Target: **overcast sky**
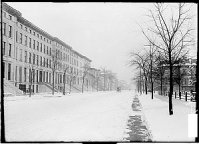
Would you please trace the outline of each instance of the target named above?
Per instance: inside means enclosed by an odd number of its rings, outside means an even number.
[[[143,47],[144,44],[146,44],[145,39],[139,28],[138,23],[141,24],[145,20],[146,8],[150,8],[152,5],[152,3],[22,3],[16,2],[18,3],[6,3],[8,4],[22,13],[22,16],[31,22],[51,35],[57,37],[69,45],[75,50],[79,52],[87,57],[92,60],[91,66],[97,68],[104,67],[111,70],[116,73],[119,79],[124,81],[130,82],[130,79],[133,75],[134,70],[126,65],[128,61],[128,55],[130,51],[134,50],[134,51],[138,50]],[[194,8],[196,11],[196,5]]]

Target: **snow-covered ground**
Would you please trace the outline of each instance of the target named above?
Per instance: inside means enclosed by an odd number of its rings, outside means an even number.
[[[7,141],[90,141],[121,141],[123,137],[127,122],[129,116],[132,111],[131,106],[133,99],[134,95],[132,91],[122,91],[121,93],[115,92],[103,92],[83,93],[85,94],[77,93],[69,94],[65,96],[58,94],[52,97],[51,94],[35,95],[29,98],[28,96],[14,97],[5,97],[5,132]]]
[[[161,95],[155,94],[153,101],[151,98],[151,93],[147,95],[144,94],[139,96],[140,101],[142,105],[144,113],[150,129],[152,132],[153,137],[153,141],[174,141],[181,141],[186,142],[190,141],[194,142],[195,139],[193,138],[188,137],[188,116],[191,112],[191,108],[196,109],[192,107],[195,107],[195,102],[185,102],[187,101],[173,99],[173,108],[174,114],[170,116],[169,114],[168,105],[168,97],[164,96],[159,96]]]

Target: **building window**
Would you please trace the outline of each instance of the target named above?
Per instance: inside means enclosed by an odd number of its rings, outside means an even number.
[[[20,42],[22,45],[22,33],[20,33]]]
[[[39,74],[39,82],[42,82],[42,71],[40,71]]]
[[[27,36],[25,34],[25,46],[27,46]]]
[[[45,58],[43,58],[43,67],[45,67]]]
[[[12,35],[12,26],[9,25],[9,36],[11,39]]]
[[[40,56],[40,66],[42,66],[42,56]]]
[[[18,42],[18,31],[16,31],[16,42]]]
[[[51,60],[49,60],[49,68],[51,68]]]
[[[49,83],[51,83],[51,73],[49,73]]]
[[[32,69],[32,81],[35,82],[35,69]]]
[[[46,81],[48,84],[48,72],[46,72]]]
[[[20,49],[20,61],[22,61],[22,49]]]
[[[43,71],[43,82],[45,82],[45,71]]]
[[[17,67],[16,65],[15,74],[15,82],[17,82]]]
[[[31,53],[29,51],[29,63],[31,63]]]
[[[51,47],[49,51],[50,57],[51,55]]]
[[[38,82],[39,78],[38,70],[35,71],[37,71],[36,74],[37,78],[36,76],[36,82]]]
[[[32,78],[31,69],[29,69],[29,82],[32,82]]]
[[[33,64],[35,64],[35,54],[33,54]]]
[[[45,60],[47,61],[46,64],[47,62],[46,66],[48,69],[49,62],[48,64],[48,59]]]
[[[2,52],[3,50],[3,55],[5,55],[6,44],[7,43],[3,41],[3,48]]]
[[[39,34],[37,34],[38,39],[39,38]]]
[[[39,56],[37,54],[37,65],[39,65]]]
[[[42,41],[42,36],[40,36],[40,37]]]
[[[3,35],[6,35],[6,23],[3,22],[2,28],[3,30],[2,31]]]
[[[12,57],[11,56],[11,52],[12,46],[9,42],[9,47],[8,56]]]
[[[49,54],[48,51],[48,45],[47,48],[47,56]]]
[[[25,69],[24,67],[24,82],[26,82],[26,79],[27,75],[26,77],[27,71],[26,67]]]
[[[22,82],[22,67],[19,67],[19,82]]]
[[[31,38],[29,38],[29,46],[31,49]]]
[[[40,43],[40,52],[42,52],[42,43]]]
[[[12,20],[12,16],[10,15],[9,14],[9,19]]]
[[[35,35],[35,30],[33,33],[34,37]]]
[[[30,28],[30,30],[30,35],[32,32]]]
[[[12,64],[8,63],[8,80],[11,80],[11,65]]]
[[[60,83],[62,83],[62,73],[60,76]]]
[[[44,46],[44,54],[45,52],[45,44]]]
[[[5,62],[3,62],[3,69],[4,73],[3,74],[3,78],[5,78]]]
[[[39,52],[39,42],[37,40],[37,49]]]
[[[27,51],[25,51],[25,61],[27,64]]]
[[[33,40],[33,47],[35,50],[35,40]]]
[[[23,29],[23,25],[21,24],[20,23],[21,29]]]

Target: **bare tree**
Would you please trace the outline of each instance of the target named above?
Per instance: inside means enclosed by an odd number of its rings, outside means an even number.
[[[66,72],[68,71],[69,67],[70,66],[68,66],[64,68],[64,73],[63,78],[64,76],[63,81],[64,86],[63,91],[63,95],[65,95],[65,90],[66,78]]]
[[[113,89],[114,81],[115,79],[116,81],[116,77],[115,74],[110,71],[107,73],[107,75],[109,84],[109,88],[107,89],[112,90]]]
[[[149,56],[145,54],[140,54],[139,52],[137,53],[131,52],[130,55],[131,59],[129,63],[131,65],[129,66],[137,65],[137,68],[140,68],[140,79],[141,77],[141,70],[143,71],[143,75],[145,80],[145,85],[144,83],[145,87],[145,92],[147,95],[147,84],[148,80],[149,68]]]
[[[88,74],[90,70],[90,67],[88,63],[85,63],[83,67],[81,68],[83,68],[82,75],[82,94],[84,91],[84,85],[85,79]]]
[[[153,99],[153,83],[154,73],[153,75],[154,71],[153,73],[154,62],[155,56],[154,56],[156,51],[156,47],[155,49],[154,45],[148,44],[150,45],[146,45],[144,46],[149,46],[150,49],[148,50],[147,48],[147,54],[149,58],[149,63],[148,64],[150,68],[150,73],[149,71],[150,75],[149,78],[150,76],[151,90],[151,95],[152,97],[151,98]],[[148,62],[147,60],[146,62]]]
[[[100,75],[98,72],[97,75],[95,77],[96,87],[97,91],[99,91],[99,87]]]
[[[36,75],[35,71],[34,66],[35,65],[31,64],[29,66],[29,97],[31,97],[32,93],[32,89],[35,78],[35,73]]]
[[[108,86],[107,88],[108,84],[108,75],[109,71],[104,67],[102,67],[101,70],[102,74],[101,72],[101,76],[103,77],[103,87],[104,91],[108,90]]]
[[[148,16],[152,19],[153,23],[153,26],[149,27],[148,27],[147,31],[155,37],[149,36],[142,28],[142,31],[145,36],[150,43],[155,46],[161,51],[166,54],[164,55],[168,63],[170,72],[170,82],[169,103],[169,114],[172,115],[173,113],[172,101],[173,87],[173,66],[178,58],[182,56],[187,52],[186,48],[190,45],[190,43],[192,40],[190,36],[193,29],[190,28],[189,24],[189,20],[191,20],[191,16],[189,14],[190,8],[186,8],[186,4],[179,3],[177,7],[173,7],[174,5],[170,6],[166,5],[162,3],[158,3],[154,5],[155,7],[155,11],[150,10],[150,15]],[[174,11],[177,10],[176,14]],[[171,13],[171,15],[168,14]]]
[[[58,51],[57,50],[53,50],[52,53],[50,50],[50,57],[49,68],[51,68],[52,72],[52,95],[54,95],[55,87],[55,74],[58,68],[58,66],[60,62],[59,55],[58,56]]]
[[[164,63],[165,65],[164,60],[161,53],[159,52],[154,55],[155,56],[155,60],[153,69],[154,81],[159,84],[160,84],[160,92],[161,96],[163,94],[163,90],[164,76],[166,68],[164,65]]]
[[[90,70],[89,74],[92,78],[93,82],[92,80],[92,89],[95,88],[98,92],[99,88],[99,84],[100,76],[100,72],[98,69],[97,71],[94,75]]]
[[[71,93],[71,91],[74,81],[76,77],[76,73],[75,75],[73,68],[70,68],[69,73],[69,87],[70,85],[69,93]]]
[[[31,97],[33,91],[32,87],[33,89],[33,85],[35,81],[35,78],[36,72],[35,72],[36,58],[34,54],[33,56],[34,52],[33,54],[33,49],[31,49],[31,52],[29,54],[29,97]]]

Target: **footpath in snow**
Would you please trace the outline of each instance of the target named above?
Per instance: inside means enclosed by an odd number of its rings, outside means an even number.
[[[126,127],[128,118],[132,110],[131,106],[134,95],[132,91],[126,91],[118,92],[115,91],[111,92],[104,92],[76,93],[68,94],[64,96],[60,94],[56,94],[54,97],[49,94],[37,95],[30,97],[26,96],[18,97],[8,97],[4,99],[5,105],[5,129],[6,139],[9,143],[9,141],[122,141],[124,136],[124,132]]]
[[[195,102],[185,102],[187,101],[173,99],[173,109],[174,113],[173,115],[169,115],[168,104],[168,97],[164,96],[161,96],[157,94],[154,94],[154,99],[151,99],[151,93],[147,94],[149,95],[142,94],[144,95],[139,95],[138,97],[141,103],[143,112],[144,112],[146,119],[153,136],[153,141],[160,142],[194,142],[196,138],[190,137],[188,137],[188,116],[191,112],[191,108],[195,107]]]
[[[145,120],[145,117],[143,112],[142,109],[141,105],[138,98],[138,97],[137,93],[134,97],[132,105],[132,113],[129,117],[129,118],[126,131],[127,134],[125,138],[123,139],[125,140],[137,142],[145,141],[150,142],[152,141],[152,136],[148,128],[148,126]]]

